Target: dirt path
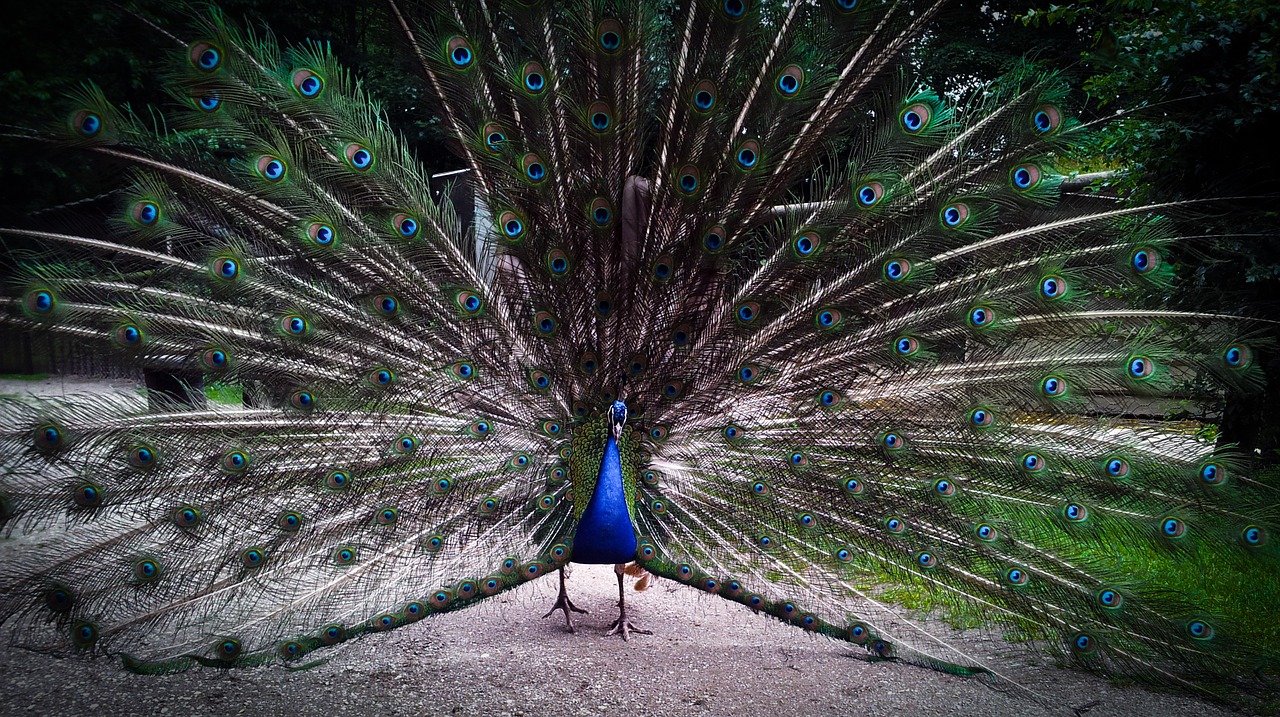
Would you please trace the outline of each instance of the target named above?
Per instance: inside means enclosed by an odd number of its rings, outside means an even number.
[[[1012,689],[996,690],[979,682],[906,665],[860,662],[853,647],[812,635],[687,587],[664,580],[645,593],[627,592],[632,621],[656,634],[633,636],[629,643],[604,634],[616,613],[616,582],[609,566],[575,566],[568,585],[574,601],[591,612],[577,617],[578,634],[568,634],[559,614],[540,619],[555,597],[555,578],[540,580],[475,608],[438,616],[384,635],[368,636],[334,652],[328,663],[299,673],[276,667],[231,671],[196,669],[183,674],[155,677],[125,673],[114,660],[61,660],[17,650],[0,651],[0,714],[114,715],[282,715],[328,717],[336,715],[630,715],[859,715],[864,717],[914,715],[1032,716],[1046,714],[1073,715],[1068,707],[1097,702],[1085,715],[1227,715],[1226,711],[1200,701],[1110,685],[1102,680],[1049,666],[991,637],[971,642],[976,653],[1005,668],[1015,680],[1065,708],[1054,712]]]

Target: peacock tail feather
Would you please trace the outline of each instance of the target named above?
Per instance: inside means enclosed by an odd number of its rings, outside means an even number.
[[[613,401],[630,412],[617,441],[625,502],[642,568],[867,650],[867,655],[1000,679],[1000,670],[915,617],[926,609],[961,627],[987,626],[1056,653],[1062,662],[1107,675],[1234,701],[1275,688],[1280,646],[1276,487],[1252,475],[1250,456],[1205,442],[1194,425],[1161,418],[1176,401],[1202,406],[1261,386],[1259,321],[1169,309],[1176,263],[1197,261],[1176,221],[1193,203],[1135,204],[1084,193],[1064,167],[1093,151],[1091,128],[1071,118],[1066,81],[1027,64],[953,102],[901,75],[902,54],[940,7],[928,2],[690,0],[674,10],[623,0],[404,3],[391,9],[477,197],[477,221],[462,222],[363,88],[321,45],[285,48],[203,9],[175,47],[167,88],[177,106],[161,124],[111,103],[92,85],[73,95],[64,119],[21,140],[70,147],[121,168],[120,205],[105,225],[2,230],[22,262],[4,298],[6,332],[37,331],[100,344],[122,362],[259,389],[259,405],[227,410],[96,395],[0,400],[0,497],[6,529],[48,535],[0,564],[0,610],[20,643],[56,653],[113,653],[141,672],[305,660],[320,648],[473,604],[565,566],[604,464]]]

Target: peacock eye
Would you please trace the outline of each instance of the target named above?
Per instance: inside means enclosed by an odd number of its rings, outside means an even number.
[[[392,221],[392,225],[400,237],[411,239],[417,236],[420,229],[420,225],[417,219],[409,214],[400,213],[393,216]]]
[[[206,73],[215,71],[220,67],[223,61],[223,55],[221,49],[212,43],[203,40],[190,46],[188,56],[193,66],[198,70]]]
[[[152,226],[156,224],[159,219],[161,214],[159,206],[155,202],[148,200],[142,200],[134,204],[130,212],[130,217],[139,224],[145,226]]]
[[[723,0],[722,8],[726,15],[733,19],[741,18],[745,14],[747,7],[746,0]]]
[[[940,214],[940,218],[944,226],[950,228],[955,228],[961,226],[968,219],[970,212],[968,205],[961,203],[954,203],[944,207]]]
[[[932,115],[930,108],[922,103],[916,103],[904,109],[900,114],[899,119],[902,129],[910,135],[918,135],[927,127]]]
[[[1031,123],[1034,130],[1039,134],[1044,135],[1049,134],[1055,131],[1060,127],[1062,119],[1061,112],[1058,107],[1051,105],[1042,105],[1033,110],[1031,118]]]
[[[979,305],[972,308],[968,315],[968,321],[971,326],[978,329],[985,328],[993,323],[995,319],[995,314],[993,310],[986,306]]]
[[[704,115],[712,110],[716,103],[717,97],[717,93],[715,85],[708,81],[704,80],[696,84],[691,97],[694,109],[697,112]]]
[[[776,82],[777,91],[785,98],[793,97],[799,92],[804,82],[805,77],[802,69],[797,65],[790,65],[782,70],[777,77]]]
[[[1128,375],[1132,378],[1140,381],[1150,378],[1155,372],[1155,364],[1151,359],[1145,356],[1131,356],[1128,360],[1127,367]]]
[[[312,70],[303,68],[295,71],[291,77],[292,85],[297,92],[303,97],[309,99],[313,99],[319,96],[322,92],[324,88],[324,82],[323,78]]]
[[[695,165],[686,165],[678,170],[676,174],[676,183],[679,191],[685,195],[692,195],[699,189],[700,183],[700,171]]]
[[[597,36],[600,47],[608,54],[613,54],[620,50],[623,44],[622,25],[615,20],[606,20],[597,27]]]
[[[261,177],[271,183],[277,183],[285,178],[287,171],[287,167],[283,160],[270,155],[264,155],[258,158],[254,166]]]
[[[1010,174],[1011,183],[1016,191],[1023,192],[1028,191],[1034,188],[1040,183],[1042,174],[1040,168],[1033,164],[1023,164],[1014,168]]]
[[[465,39],[461,37],[452,37],[447,44],[447,52],[449,60],[452,66],[457,69],[463,69],[469,67],[474,60],[474,53]]]
[[[859,206],[864,209],[876,206],[884,198],[884,189],[882,184],[878,182],[870,182],[860,186],[855,193],[857,200]]]
[[[799,258],[806,258],[811,256],[817,251],[821,244],[821,237],[815,232],[805,232],[793,238],[792,245],[793,251]]]
[[[349,166],[356,170],[361,172],[369,170],[374,164],[375,158],[373,152],[363,145],[356,143],[350,143],[344,149],[343,154]]]
[[[1130,257],[1130,265],[1135,273],[1142,275],[1150,274],[1161,265],[1162,261],[1159,252],[1155,249],[1151,247],[1141,247],[1133,251]]]
[[[901,282],[911,275],[911,263],[904,259],[891,259],[884,264],[883,270],[883,274],[886,280],[895,283]]]
[[[82,137],[89,138],[96,136],[100,133],[103,125],[101,117],[97,114],[87,110],[79,110],[71,115],[69,122],[71,129]]]
[[[1066,281],[1062,277],[1055,275],[1046,275],[1040,280],[1039,287],[1040,296],[1047,301],[1056,301],[1066,295],[1068,286]]]
[[[333,244],[337,237],[335,229],[330,225],[319,222],[315,222],[308,226],[307,233],[309,239],[317,245],[323,247],[327,247]]]

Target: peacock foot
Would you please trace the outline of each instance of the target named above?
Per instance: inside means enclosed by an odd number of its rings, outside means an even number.
[[[637,634],[652,635],[652,631],[643,630],[636,627],[625,618],[625,610],[623,610],[618,619],[613,622],[607,636],[617,635],[621,635],[624,641],[629,641],[630,634],[633,632]]]
[[[589,614],[587,610],[580,608],[573,604],[567,595],[564,569],[560,568],[560,587],[558,596],[553,606],[547,613],[543,615],[543,619],[548,617],[558,610],[563,610],[565,616],[567,628],[570,633],[575,633],[576,630],[572,620],[571,612],[576,612],[584,614]]]
[[[651,631],[643,630],[636,627],[628,621],[626,612],[625,593],[623,586],[623,576],[626,566],[622,564],[617,564],[614,569],[617,576],[619,595],[619,617],[612,624],[607,636],[620,634],[625,641],[629,641],[630,633],[652,635]]]

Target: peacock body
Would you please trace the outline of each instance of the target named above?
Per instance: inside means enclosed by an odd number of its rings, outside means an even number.
[[[1228,699],[1270,694],[1277,668],[1275,490],[1249,474],[1249,457],[1200,441],[1193,427],[1159,418],[1170,400],[1207,402],[1260,385],[1257,327],[1241,318],[1166,308],[1184,238],[1171,218],[1184,208],[1083,197],[1059,163],[1090,146],[1090,129],[1069,117],[1065,82],[1025,66],[953,103],[900,77],[900,54],[939,10],[935,3],[693,1],[673,10],[621,0],[575,2],[442,2],[391,8],[477,197],[475,222],[461,222],[365,92],[320,46],[283,48],[204,10],[177,47],[168,87],[178,106],[158,128],[87,86],[55,129],[24,134],[27,142],[62,143],[124,168],[118,214],[99,227],[4,229],[20,261],[6,304],[6,331],[43,331],[109,346],[123,362],[247,387],[255,405],[233,410],[97,395],[3,399],[0,491],[6,528],[53,534],[0,563],[0,609],[18,643],[57,653],[115,654],[141,672],[307,660],[327,646],[477,603],[570,563],[628,563],[887,658],[999,679],[1000,670],[905,617],[925,607],[960,625],[989,625],[1098,673]]]

